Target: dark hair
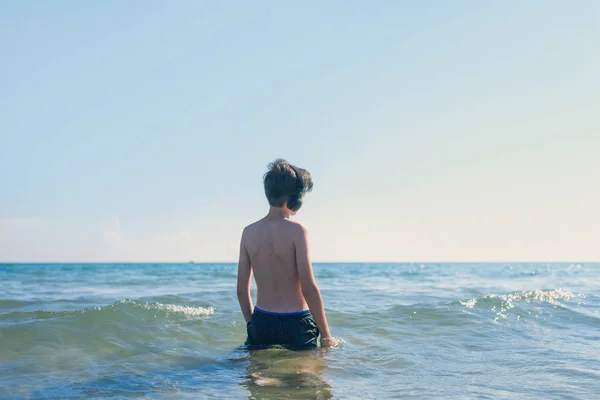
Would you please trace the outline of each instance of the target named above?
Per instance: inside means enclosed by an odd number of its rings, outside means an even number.
[[[288,200],[291,197],[298,194],[298,190],[296,173],[290,164],[285,160],[281,159],[277,159],[267,165],[268,171],[263,178],[265,194],[270,205],[276,207],[282,207]],[[312,177],[310,173],[304,169],[294,166],[301,176],[303,180],[303,194],[312,191],[313,185]]]

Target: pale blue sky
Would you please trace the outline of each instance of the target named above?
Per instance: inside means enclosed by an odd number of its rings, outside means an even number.
[[[519,261],[600,260],[600,252],[600,1],[528,1],[520,2],[454,1],[303,2],[25,1],[3,2],[0,9],[0,261],[236,261],[241,228],[267,212],[261,179],[268,162],[280,156],[312,172],[316,186],[297,217],[309,227],[315,261]]]

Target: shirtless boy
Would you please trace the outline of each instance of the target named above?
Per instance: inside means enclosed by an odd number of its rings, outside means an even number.
[[[301,224],[289,219],[300,209],[305,194],[311,191],[313,186],[311,174],[306,170],[294,166],[283,160],[279,159],[268,165],[269,170],[264,176],[264,189],[270,207],[268,215],[244,229],[241,240],[237,282],[237,295],[244,318],[247,324],[247,345],[254,347],[280,345],[293,349],[308,349],[317,347],[317,341],[319,334],[321,347],[329,347],[334,345],[335,341],[329,330],[321,295],[313,274],[306,228]],[[253,272],[257,290],[255,308],[250,295],[250,287]]]

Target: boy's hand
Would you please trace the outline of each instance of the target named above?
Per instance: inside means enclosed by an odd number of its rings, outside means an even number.
[[[336,345],[337,343],[336,339],[334,337],[330,336],[331,337],[321,337],[320,340],[321,347],[332,347]]]

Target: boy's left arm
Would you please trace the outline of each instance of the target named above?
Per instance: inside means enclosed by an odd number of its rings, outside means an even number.
[[[253,305],[250,293],[251,280],[252,274],[252,269],[249,256],[245,246],[245,229],[240,244],[240,250],[238,266],[237,285],[237,297],[246,323],[249,323],[253,310]]]

